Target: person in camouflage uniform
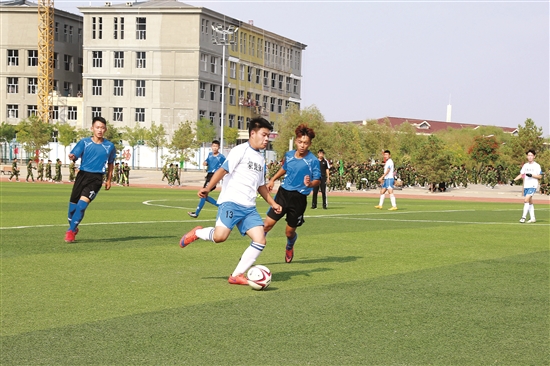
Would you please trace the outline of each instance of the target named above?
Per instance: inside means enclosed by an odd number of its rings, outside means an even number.
[[[47,180],[51,182],[52,180],[52,161],[50,160],[49,159],[46,165],[45,172],[46,176],[46,180]]]
[[[124,164],[125,165],[121,166],[122,170],[122,180],[124,181],[123,185],[128,186],[129,186],[129,180],[130,168],[128,165],[128,163],[124,163]]]
[[[32,163],[32,159],[31,161],[30,159],[27,165],[27,173],[26,182],[28,182],[29,176],[32,180],[32,182],[34,182],[33,169],[36,170]]]
[[[174,170],[174,165],[172,162],[169,166],[168,171],[168,182],[169,186],[173,186],[174,184],[174,175],[175,177]]]
[[[69,165],[69,180],[70,182],[74,182],[76,175],[76,166],[74,161],[71,161]]]
[[[119,162],[116,162],[113,171],[112,182],[118,185],[119,184],[120,176]]]
[[[62,174],[61,170],[62,164],[60,159],[58,158],[56,161],[55,170],[55,174],[54,181],[60,183],[62,182]]]
[[[177,181],[179,187],[181,184],[180,179],[181,169],[179,168],[179,164],[175,163],[174,166],[174,175],[175,173],[174,180],[174,186],[176,181]]]
[[[38,167],[37,173],[38,172],[37,180],[42,181],[44,180],[44,165],[43,160],[39,160]]]
[[[20,172],[17,165],[17,159],[13,159],[12,165],[12,169],[10,174],[9,181],[15,176],[16,177],[16,181],[19,182],[19,176]]]
[[[169,172],[168,163],[165,163],[163,167],[162,168],[162,173],[163,173],[161,181],[164,181],[165,177],[169,182]]]

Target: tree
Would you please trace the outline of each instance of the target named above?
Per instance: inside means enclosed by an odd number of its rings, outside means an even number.
[[[155,122],[152,122],[150,129],[147,131],[145,139],[147,146],[151,147],[151,148],[155,149],[155,167],[158,171],[158,157],[159,149],[163,148],[167,144],[166,137],[166,130],[162,124],[156,125]]]
[[[376,120],[369,120],[361,129],[361,137],[364,153],[366,158],[377,158],[381,157],[383,151],[387,149],[391,151],[397,149],[394,142],[395,136],[394,138],[395,133],[390,126],[387,120],[385,124],[381,124]]]
[[[239,131],[237,128],[231,127],[225,127],[224,130],[224,138],[225,142],[229,145],[235,145],[237,141],[239,135]]]
[[[16,134],[16,129],[14,125],[9,124],[5,122],[1,122],[3,123],[0,126],[0,142],[3,144],[1,145],[8,144],[15,138]],[[2,159],[6,161],[7,158],[4,153],[4,149],[2,149]]]
[[[170,151],[180,162],[185,161],[189,161],[194,155],[192,150],[198,147],[198,145],[195,139],[195,134],[192,127],[191,122],[188,121],[184,122],[180,122],[178,129],[174,131],[173,137],[171,142],[169,146],[170,147]]]
[[[120,152],[121,151],[123,150],[124,146],[122,142],[122,133],[113,125],[108,123],[107,125],[107,129],[104,135],[104,138],[110,141],[114,144],[116,151]],[[89,130],[85,136],[91,136],[91,132]]]
[[[135,123],[137,124],[132,128],[127,126],[122,128],[122,139],[128,142],[128,143],[132,148],[132,169],[135,169],[134,164],[135,150],[136,146],[143,145],[147,135],[147,129],[139,125],[139,123]]]
[[[66,151],[66,147],[73,143],[77,137],[77,133],[76,128],[68,124],[61,124],[59,123],[53,126],[58,132],[58,141],[64,148],[64,156],[63,160],[66,165],[66,159],[67,155]]]
[[[363,162],[365,158],[360,136],[358,125],[347,123],[345,124],[337,123],[330,125],[328,133],[331,137],[331,141],[327,145],[325,151],[328,157],[329,156],[334,160],[341,160],[345,163],[350,163]]]
[[[434,184],[449,181],[451,171],[449,168],[452,162],[451,157],[448,152],[446,146],[441,139],[434,135],[430,135],[428,138],[417,152],[413,158],[413,163],[418,174],[424,177],[428,183]]]
[[[196,123],[196,139],[198,143],[208,143],[214,140],[216,136],[216,128],[211,120],[203,117]]]
[[[518,125],[518,135],[510,141],[511,149],[510,154],[514,162],[521,165],[525,159],[525,152],[532,149],[538,153],[542,151],[544,141],[542,127],[537,127],[534,122],[534,121],[529,118],[524,122],[524,126]]]
[[[478,164],[478,168],[477,172],[478,176],[483,172],[485,167],[490,164],[494,164],[499,157],[498,152],[499,145],[494,136],[475,136],[473,145],[469,148],[468,152],[472,160]]]
[[[35,152],[44,146],[47,145],[51,138],[52,134],[52,125],[43,122],[35,115],[33,115],[19,122],[17,126],[17,139],[22,145],[28,156],[39,157]]]

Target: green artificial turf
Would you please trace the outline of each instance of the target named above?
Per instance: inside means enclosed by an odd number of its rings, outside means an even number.
[[[306,210],[306,223],[300,229],[293,263],[284,263],[284,222],[279,223],[268,236],[268,244],[257,262],[273,270],[273,284],[264,292],[253,291],[249,286],[231,286],[226,281],[249,242],[234,231],[226,243],[216,244],[200,240],[181,250],[178,239],[195,225],[210,226],[214,223],[216,208],[207,204],[199,219],[190,219],[185,212],[193,210],[198,200],[194,191],[113,187],[109,192],[102,191],[87,211],[75,244],[63,243],[70,185],[6,184],[1,185],[1,365],[9,365],[397,365],[540,365],[549,363],[549,233],[549,206],[536,205],[537,224],[518,224],[523,204],[413,200],[399,199],[399,211],[376,210],[377,198],[330,197],[330,210]],[[268,205],[259,201],[259,213],[264,214]]]

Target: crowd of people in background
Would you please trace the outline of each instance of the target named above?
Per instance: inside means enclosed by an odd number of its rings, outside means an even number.
[[[162,177],[161,181],[167,180],[168,184],[170,187],[175,186],[177,181],[177,186],[181,186],[181,171],[180,167],[178,163],[169,163],[171,164],[166,163],[162,168]]]
[[[26,166],[27,172],[25,181],[33,183],[35,180],[33,171],[37,170],[37,176],[36,181],[45,182],[63,183],[62,178],[62,170],[61,172],[62,163],[60,159],[56,159],[55,164],[50,160],[42,159],[36,164],[34,160],[29,160]],[[13,159],[9,178],[7,179],[11,182],[14,177],[16,182],[19,182],[19,177],[21,173],[18,164],[17,159]],[[74,181],[74,167],[72,171],[73,175],[71,182]],[[54,169],[55,174],[52,176],[52,169]],[[69,168],[71,172],[71,167],[69,167]]]
[[[113,173],[112,177],[111,182],[120,186],[129,186],[129,178],[130,170],[131,170],[127,162],[126,163],[122,163],[116,162],[113,169]],[[104,176],[104,182],[106,179],[106,173]]]

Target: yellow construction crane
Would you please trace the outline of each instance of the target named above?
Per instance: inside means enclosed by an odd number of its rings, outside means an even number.
[[[41,120],[47,124],[50,120],[50,111],[53,103],[51,93],[53,89],[54,35],[54,0],[38,0],[38,115]]]

